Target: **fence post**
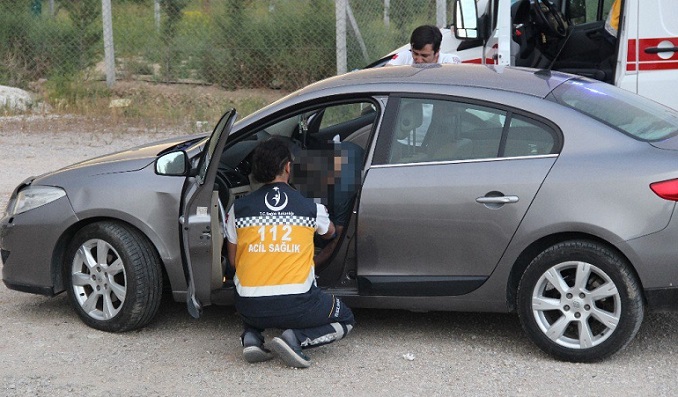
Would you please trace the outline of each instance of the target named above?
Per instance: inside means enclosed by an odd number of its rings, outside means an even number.
[[[446,0],[436,0],[436,14],[437,26],[441,28],[447,26],[447,10],[446,8],[447,4]]]
[[[346,28],[347,0],[335,0],[335,15],[336,37],[336,56],[337,74],[343,74],[347,72],[347,61],[346,38]]]
[[[111,0],[102,0],[103,37],[104,41],[104,55],[107,87],[111,88],[115,83],[115,64],[114,45],[113,38],[112,19]]]
[[[370,59],[367,50],[367,48],[363,39],[356,20],[353,14],[352,9],[348,0],[345,1],[347,6],[346,10],[346,14],[353,30],[355,34],[362,52],[365,63],[369,63]]]
[[[160,7],[160,0],[155,0],[154,3],[154,15],[155,27],[157,32],[160,32],[160,24],[161,20]]]

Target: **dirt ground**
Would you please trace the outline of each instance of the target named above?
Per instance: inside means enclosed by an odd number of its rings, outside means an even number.
[[[86,327],[70,307],[64,294],[51,298],[11,291],[0,284],[0,396],[265,396],[467,396],[494,395],[537,396],[674,395],[677,386],[675,370],[678,365],[678,316],[674,314],[649,314],[635,340],[623,351],[601,363],[584,365],[558,362],[543,354],[527,339],[515,315],[505,314],[433,313],[355,309],[357,324],[351,336],[335,344],[309,352],[314,364],[307,370],[290,370],[277,360],[252,366],[243,361],[239,344],[240,322],[232,308],[208,307],[200,321],[190,318],[183,304],[164,299],[158,317],[142,330],[120,334],[109,334]],[[99,155],[171,136],[184,135],[185,131],[120,124],[112,121],[59,116],[0,118],[0,170],[0,208],[4,208],[12,189],[25,178]]]
[[[48,115],[46,116],[20,116],[0,118],[0,146],[3,150],[2,160],[7,165],[0,174],[1,197],[0,204],[4,207],[12,188],[27,177],[56,169],[89,158],[173,136],[187,135],[195,131],[186,131],[179,128],[167,129],[150,129],[138,124],[125,124],[113,119],[92,119],[79,116]]]

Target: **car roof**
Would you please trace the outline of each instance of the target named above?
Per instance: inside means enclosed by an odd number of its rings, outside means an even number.
[[[404,94],[446,94],[446,87],[472,87],[498,91],[503,91],[544,98],[554,89],[571,78],[582,82],[594,80],[559,72],[518,67],[472,64],[429,64],[422,65],[390,66],[359,70],[332,77],[313,83],[278,100],[238,121],[237,125],[247,125],[248,121],[288,108],[292,103],[313,102],[318,98],[334,96],[349,97],[362,94],[370,95],[399,93]]]
[[[519,93],[543,98],[559,85],[568,80],[577,77],[568,74],[552,71],[490,65],[464,64],[428,64],[422,65],[392,66],[360,70],[333,77],[313,84],[297,92],[300,95],[324,90],[354,92],[427,92],[421,89],[423,85],[439,86],[456,86],[485,88]]]

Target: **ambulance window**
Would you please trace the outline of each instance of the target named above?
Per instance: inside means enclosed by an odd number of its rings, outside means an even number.
[[[605,20],[614,0],[569,0],[566,11],[567,17],[571,20],[573,25],[578,25],[584,23]]]
[[[588,7],[586,5],[597,4],[597,1],[585,0],[572,0],[568,4],[567,15],[574,25],[584,23],[590,20],[595,20],[595,9],[593,14],[590,13],[592,7]]]
[[[678,134],[678,112],[645,98],[611,85],[578,80],[570,80],[557,88],[549,95],[548,99],[564,105],[604,123],[636,139],[643,141],[659,141]]]

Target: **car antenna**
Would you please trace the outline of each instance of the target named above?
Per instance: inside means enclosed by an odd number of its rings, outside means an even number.
[[[535,75],[544,76],[550,76],[551,72],[552,69],[556,61],[562,52],[566,44],[571,36],[573,29],[569,28],[568,33],[558,51],[551,62],[550,63],[547,68],[543,69],[538,70],[540,71],[535,72]]]

